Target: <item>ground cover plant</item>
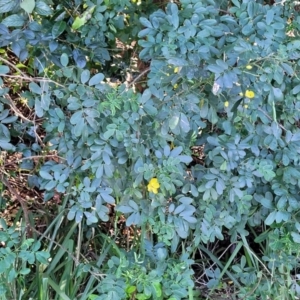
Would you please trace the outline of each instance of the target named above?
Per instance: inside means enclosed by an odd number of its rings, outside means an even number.
[[[293,1],[272,2],[245,0],[241,1],[185,0],[178,1],[80,0],[0,0],[0,176],[1,202],[0,299],[104,299],[299,299],[300,187],[299,70],[300,66],[299,5]]]

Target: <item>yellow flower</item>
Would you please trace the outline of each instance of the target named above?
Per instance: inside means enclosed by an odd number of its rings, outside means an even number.
[[[159,190],[160,185],[157,178],[152,178],[149,182],[149,184],[147,186],[148,191],[153,193],[156,194],[158,193],[158,188]]]
[[[251,65],[247,65],[246,68],[246,69],[251,70],[253,67]]]
[[[227,100],[224,104],[225,107],[228,107],[229,106],[229,102]]]
[[[254,92],[250,90],[246,90],[245,94],[245,98],[246,97],[250,99],[251,99],[255,97],[255,93]]]
[[[178,86],[178,84],[174,84],[173,88],[176,89]]]
[[[179,67],[175,67],[174,69],[174,73],[178,73],[179,69]]]

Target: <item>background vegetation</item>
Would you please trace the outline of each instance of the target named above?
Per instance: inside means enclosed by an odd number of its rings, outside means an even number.
[[[299,70],[300,66],[299,7],[294,1],[271,2],[247,0],[216,1],[208,0],[152,1],[128,0],[0,0],[0,176],[1,202],[0,299],[62,299],[66,300],[149,299],[299,299],[300,187],[300,87]]]

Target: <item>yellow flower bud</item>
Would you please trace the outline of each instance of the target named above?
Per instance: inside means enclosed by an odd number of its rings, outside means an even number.
[[[244,95],[242,92],[238,94],[241,96],[245,96]]]
[[[247,65],[246,68],[247,70],[251,70],[253,67],[251,65]]]
[[[179,69],[179,67],[175,67],[174,69],[174,73],[178,73]]]
[[[255,97],[255,93],[254,92],[250,90],[246,90],[245,94],[245,98],[246,97],[250,99],[251,99]]]
[[[247,109],[248,107],[247,103],[246,105],[245,103],[244,108]]]
[[[178,84],[174,84],[173,88],[176,89],[178,86]]]
[[[228,107],[229,106],[229,102],[227,100],[224,104],[225,107]]]

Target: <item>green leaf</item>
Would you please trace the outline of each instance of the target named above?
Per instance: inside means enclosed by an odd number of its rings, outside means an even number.
[[[230,135],[231,134],[232,126],[231,122],[227,120],[223,122],[222,125],[224,130],[226,134]]]
[[[24,25],[25,21],[24,17],[16,14],[14,14],[5,18],[2,22],[2,24],[8,27],[20,27]]]
[[[291,138],[290,141],[295,142],[296,142],[300,141],[300,131],[299,131],[295,133],[294,133]]]
[[[284,221],[288,221],[290,217],[290,213],[286,211],[277,211],[276,216],[276,223],[280,223]]]
[[[81,83],[84,84],[90,79],[90,71],[88,70],[84,70],[81,74]]]
[[[54,177],[47,172],[42,170],[40,170],[39,173],[41,177],[48,180],[52,180],[53,178]]]
[[[86,22],[86,18],[82,17],[76,17],[72,25],[72,29],[76,30],[83,26]]]
[[[85,11],[82,15],[83,16],[77,16],[75,19],[75,20],[72,25],[72,29],[76,30],[83,26],[91,17],[92,14],[96,6],[97,5],[93,5],[93,6]]]
[[[293,94],[298,94],[300,91],[300,84],[296,86],[295,86],[292,91]]]
[[[273,90],[274,96],[276,100],[280,101],[283,100],[283,94],[280,88],[271,87],[273,88]]]
[[[115,204],[115,199],[110,195],[106,193],[101,193],[101,196],[106,203],[111,204]]]
[[[3,140],[3,139],[0,138],[0,148],[1,148],[8,151],[12,150],[16,149],[15,148],[12,144],[8,142]]]
[[[83,212],[81,210],[77,210],[76,212],[75,221],[76,223],[80,223],[83,218]]]
[[[175,129],[178,124],[179,124],[180,116],[181,115],[177,114],[173,116],[169,121],[169,126],[171,130]]]
[[[62,65],[62,66],[66,67],[67,66],[69,62],[69,58],[67,54],[66,53],[62,53],[61,58],[60,56],[60,61]]]
[[[274,209],[274,206],[271,199],[266,198],[262,198],[261,200],[260,198],[260,203],[265,207],[269,209]]]
[[[265,221],[265,224],[269,226],[273,224],[274,223],[276,218],[276,213],[278,212],[274,211],[272,212],[268,215],[268,216]]]
[[[31,270],[28,268],[24,268],[20,270],[19,273],[19,274],[24,275],[28,275],[29,274]]]
[[[83,118],[79,119],[78,121],[75,125],[74,129],[74,133],[77,137],[81,136],[85,128],[85,122]]]
[[[9,0],[0,0],[0,12],[3,13],[9,12],[13,10],[16,6],[17,4],[18,6],[18,2],[17,1]]]
[[[231,0],[232,3],[239,8],[240,8],[240,4],[241,5],[239,0]]]
[[[26,13],[31,14],[35,7],[35,0],[23,0],[20,4],[20,6]]]
[[[152,94],[151,90],[150,89],[146,89],[143,93],[140,99],[140,103],[143,104],[144,104],[151,98]]]
[[[171,17],[172,23],[175,29],[177,29],[179,25],[179,18],[178,14],[172,15],[172,19]]]
[[[29,85],[30,90],[34,93],[40,95],[42,94],[42,90],[40,86],[34,82],[31,82]]]
[[[56,38],[63,33],[66,28],[67,25],[65,21],[58,21],[60,22],[56,22],[52,28],[52,34],[53,38]]]
[[[126,293],[129,294],[131,294],[135,292],[136,290],[136,286],[128,286],[126,289]]]
[[[53,11],[52,10],[45,2],[41,1],[37,1],[36,3],[36,7],[35,11],[39,14],[43,16],[47,16],[51,15]]]
[[[41,108],[46,111],[49,110],[50,102],[51,104],[51,99],[49,94],[42,94],[41,99]]]
[[[295,243],[300,243],[300,234],[295,232],[291,232],[291,235]]]
[[[12,283],[14,281],[18,274],[17,273],[15,269],[13,267],[9,272],[7,277],[7,281],[8,283]]]
[[[284,76],[284,74],[283,70],[280,66],[276,66],[275,69],[273,76],[273,77],[278,84],[282,84]]]
[[[115,129],[110,129],[106,131],[103,135],[104,139],[108,140],[109,138],[115,134]]]
[[[64,112],[58,107],[57,108],[56,106],[55,111],[58,117],[62,120],[66,119],[65,118]]]
[[[80,122],[81,119],[82,121],[83,117],[83,113],[82,111],[78,111],[74,113],[71,118],[70,121],[71,124],[75,125]]]
[[[49,263],[48,260],[50,258],[50,254],[48,252],[44,251],[39,251],[35,253],[36,258],[40,263],[48,265],[47,264]]]
[[[170,156],[171,157],[178,157],[179,154],[183,151],[183,147],[181,146],[177,147],[176,147],[171,151]]]
[[[294,70],[293,69],[289,64],[285,63],[281,63],[282,68],[286,71],[288,75],[292,76],[294,74]]]
[[[274,18],[274,11],[273,9],[269,9],[268,11],[267,9],[266,20],[267,25],[270,25],[272,22]]]
[[[225,69],[221,66],[217,65],[208,65],[207,68],[208,70],[216,74],[218,74],[223,73]]]
[[[186,206],[183,204],[182,204],[178,206],[173,213],[175,214],[173,215],[179,214],[185,210]]]
[[[1,121],[2,124],[7,124],[15,122],[18,118],[18,116],[10,116],[2,120]]]
[[[41,102],[40,100],[36,98],[35,101],[35,112],[38,117],[42,117],[44,114],[44,112],[41,106]]]
[[[48,191],[51,191],[56,187],[57,183],[55,180],[52,180],[50,181],[46,184],[44,188]]]
[[[181,113],[180,116],[180,126],[182,130],[182,131],[186,133],[190,131],[190,125],[189,121],[186,116],[185,114]]]
[[[123,205],[121,205],[117,207],[117,211],[124,213],[130,213],[134,211],[132,207]]]
[[[285,28],[285,24],[283,23],[274,23],[271,25],[274,29],[279,30],[281,30]]]
[[[191,224],[193,224],[197,223],[197,219],[195,217],[188,215],[182,215],[182,218],[186,221]]]
[[[92,214],[88,212],[84,212],[85,215],[89,224],[96,223],[98,222],[98,218]]]
[[[170,3],[170,7],[172,15],[172,16],[177,15],[178,15],[178,8],[176,4],[174,3]]]
[[[90,78],[89,82],[89,86],[93,86],[98,84],[104,79],[104,75],[101,73],[97,73],[99,74],[96,74]]]
[[[169,58],[168,63],[173,65],[176,66],[181,67],[179,66],[184,66],[188,64],[186,60],[182,58],[176,57],[170,59]]]
[[[155,106],[150,103],[146,103],[143,107],[144,109],[147,113],[148,114],[154,116],[157,114],[157,108]]]
[[[10,70],[9,67],[8,67],[5,65],[0,65],[0,76],[1,74],[5,74],[9,73]]]
[[[150,21],[144,17],[142,17],[138,20],[140,20],[140,22],[144,27],[149,28],[153,28],[153,27]]]

